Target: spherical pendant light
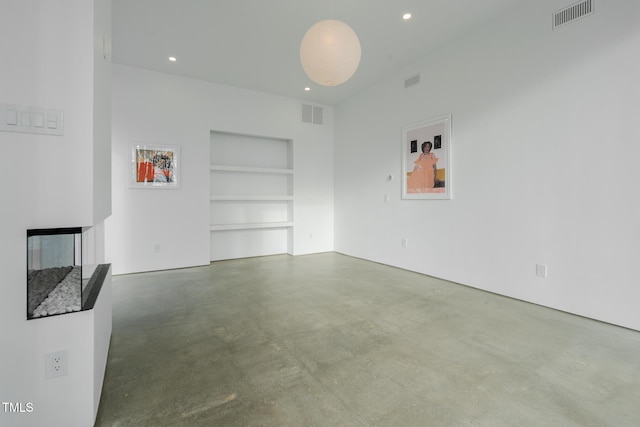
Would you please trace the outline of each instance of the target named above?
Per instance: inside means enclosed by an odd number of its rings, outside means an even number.
[[[361,56],[361,46],[357,36],[350,26],[341,21],[331,19],[322,21],[315,24],[305,33],[300,46],[300,57],[303,68],[309,78],[320,85],[329,86],[335,86],[343,83],[353,76],[358,67]]]

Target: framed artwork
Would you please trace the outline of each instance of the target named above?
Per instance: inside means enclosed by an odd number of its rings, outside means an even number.
[[[410,152],[413,153],[417,152],[417,140],[414,140],[410,141]]]
[[[402,199],[452,199],[451,184],[452,171],[451,164],[452,153],[451,146],[451,115],[449,114],[403,127],[402,142],[403,146],[402,153]]]
[[[143,144],[131,146],[131,159],[130,188],[147,188],[170,189],[176,189],[180,187],[179,172],[179,147],[175,146],[144,145]]]
[[[440,149],[442,148],[441,141],[442,135],[436,135],[435,134],[433,144],[434,142],[434,149]]]

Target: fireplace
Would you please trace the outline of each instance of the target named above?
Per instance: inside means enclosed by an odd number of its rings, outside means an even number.
[[[106,271],[103,267],[95,263],[95,251],[93,247],[94,236],[92,227],[72,227],[66,228],[32,229],[27,231],[27,319],[33,319],[76,312],[92,308]]]

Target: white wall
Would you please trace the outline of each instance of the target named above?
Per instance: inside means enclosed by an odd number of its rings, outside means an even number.
[[[93,115],[92,119],[93,141],[93,186],[92,190],[94,195],[93,208],[93,220],[91,224],[101,224],[111,213],[111,94],[112,90],[111,85],[111,0],[94,1],[94,13],[93,62]],[[102,238],[99,245],[102,253],[105,245]]]
[[[210,131],[227,132],[293,140],[294,190],[294,255],[333,250],[333,109],[325,106],[325,126],[301,123],[300,101],[246,90],[163,74],[121,65],[113,65],[113,154],[113,214],[106,224],[107,233],[106,252],[116,274],[209,264],[209,197]],[[129,189],[128,185],[130,162],[130,146],[137,143],[181,146],[181,188],[176,190]],[[160,244],[160,252],[155,251],[155,244]]]
[[[637,186],[640,181],[640,128],[636,125],[640,112],[640,25],[640,3],[634,0],[598,1],[595,14],[552,32],[551,14],[568,3],[562,0],[529,2],[427,57],[336,108],[335,177],[335,247],[337,251],[447,279],[456,282],[640,330],[640,291],[635,264],[640,255],[640,193]],[[448,113],[452,114],[453,201],[400,200],[401,180],[385,181],[389,174],[400,177],[402,126]],[[420,71],[423,75],[421,84],[404,90],[404,79]],[[537,262],[549,266],[546,280],[535,276]],[[390,203],[384,204],[384,193],[392,195]],[[401,238],[408,238],[408,248],[401,247]]]
[[[110,74],[110,60],[98,59],[95,49],[104,36],[110,40],[110,0],[35,0],[31,1],[7,0],[0,3],[0,102],[25,106],[61,110],[64,114],[64,137],[0,131],[4,184],[0,187],[0,262],[2,297],[0,301],[0,343],[0,402],[33,403],[33,413],[6,414],[0,406],[0,425],[22,426],[41,425],[85,426],[91,424],[94,405],[94,370],[93,311],[26,321],[26,230],[32,228],[70,227],[100,225],[110,211],[109,180],[99,182],[103,170],[110,170],[109,159],[96,153],[109,151],[109,118],[94,110],[97,101],[103,111],[109,111],[109,84],[102,79]],[[45,353],[67,348],[69,357],[68,376],[49,380],[44,375]],[[102,127],[93,127],[96,120],[102,121]],[[102,239],[102,233],[98,232],[96,239]]]

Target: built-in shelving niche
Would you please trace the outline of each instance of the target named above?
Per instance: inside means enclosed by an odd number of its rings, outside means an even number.
[[[211,250],[210,257],[211,261],[286,253],[292,254],[293,228],[293,203],[294,199],[293,184],[293,169],[292,140],[286,139],[264,137],[212,131],[210,149],[210,228]]]

